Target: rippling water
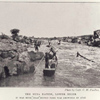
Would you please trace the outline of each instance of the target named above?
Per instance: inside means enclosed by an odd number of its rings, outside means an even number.
[[[39,64],[41,65],[37,66],[39,62],[40,61],[36,61],[35,63],[36,69],[34,73],[17,76],[8,77],[8,78],[1,80],[0,85],[2,87],[83,87],[100,87],[100,52],[100,48],[94,47],[90,47],[85,45],[77,44],[67,43],[63,43],[60,45],[56,45],[56,43],[52,44],[57,48],[58,52],[57,51],[58,61],[58,65],[54,76],[50,77],[44,77],[43,75],[44,61]],[[93,62],[87,61],[87,60],[80,57],[76,57],[77,52],[91,60],[95,61],[95,63]],[[44,45],[43,44],[39,50],[45,52],[48,48]]]

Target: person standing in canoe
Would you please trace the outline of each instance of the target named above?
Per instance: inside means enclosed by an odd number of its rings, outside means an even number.
[[[56,51],[55,51],[53,47],[51,47],[49,52],[46,52],[45,55],[45,68],[49,68],[50,61],[51,62],[53,61],[51,60],[57,61]]]
[[[49,53],[46,52],[45,55],[45,68],[49,68]]]
[[[58,40],[58,45],[60,45],[61,44],[61,40]]]
[[[55,58],[57,62],[56,50],[52,47],[50,49],[50,53],[51,59],[54,59]]]
[[[51,60],[50,58],[49,63],[50,68],[55,68],[58,63],[58,60],[56,54],[57,51],[56,50],[54,47],[51,47],[50,50],[50,56]]]

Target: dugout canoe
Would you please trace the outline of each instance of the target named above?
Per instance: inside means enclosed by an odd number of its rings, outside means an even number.
[[[55,73],[57,65],[57,62],[53,62],[49,67],[50,68],[47,68],[43,69],[43,75],[46,76],[53,76]]]
[[[57,69],[53,68],[48,69],[50,68],[45,68],[43,71],[44,76],[53,76],[55,74],[55,70]]]

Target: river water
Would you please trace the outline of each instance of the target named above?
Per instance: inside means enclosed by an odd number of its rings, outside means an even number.
[[[70,87],[75,88],[79,87],[84,88],[89,87],[87,88],[95,87],[100,88],[100,48],[94,47],[90,47],[85,45],[73,43],[62,42],[61,45],[57,45],[57,44],[54,40],[52,43],[55,48],[57,49],[58,65],[54,76],[50,77],[43,76],[43,72],[44,64],[45,62],[43,61],[39,64],[40,61],[36,61],[35,63],[36,69],[34,73],[21,75],[19,76],[14,76],[3,79],[0,82],[0,86],[3,87],[68,87],[66,88]],[[82,55],[91,60],[92,60],[96,62],[92,62],[82,58],[83,57],[76,57],[77,53],[78,52]],[[45,52],[48,48],[47,49],[46,45],[42,45],[40,49],[40,51]],[[36,65],[40,64],[39,65],[39,66]]]

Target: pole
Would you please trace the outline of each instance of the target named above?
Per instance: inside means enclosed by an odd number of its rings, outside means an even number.
[[[37,68],[40,64],[44,57],[44,55],[37,66]]]
[[[87,60],[95,63],[95,61],[93,61],[83,56],[78,52],[77,53],[77,58],[79,56]]]

